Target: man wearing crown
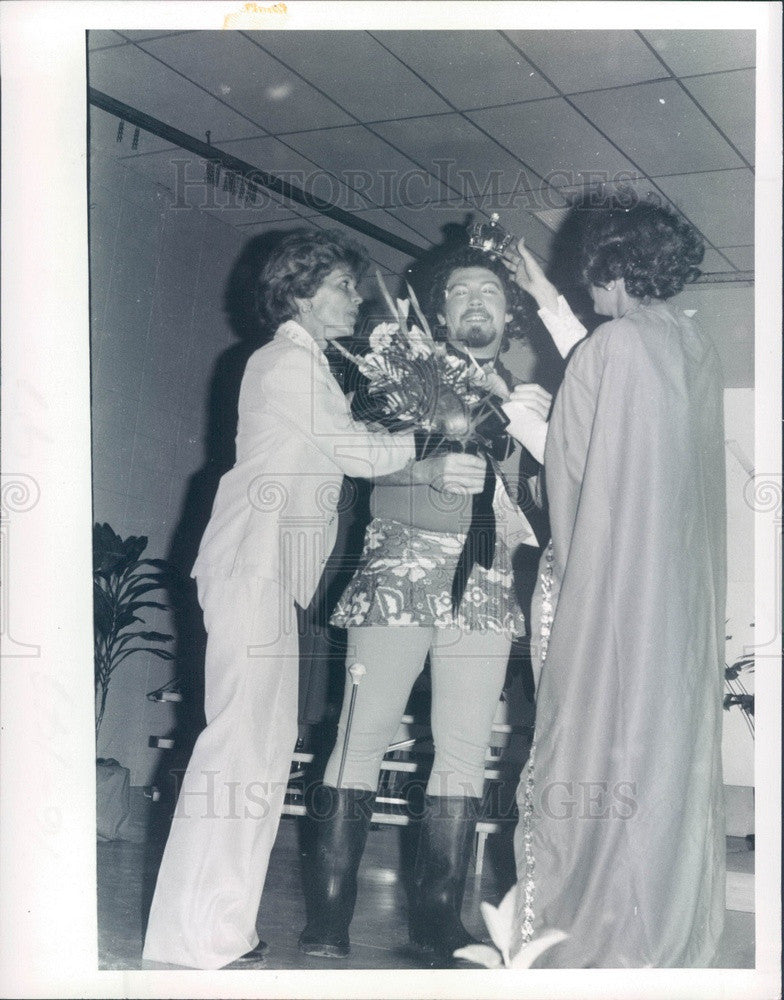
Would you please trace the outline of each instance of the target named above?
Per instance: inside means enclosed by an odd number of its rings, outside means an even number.
[[[362,664],[361,684],[348,672],[336,746],[329,760],[314,812],[319,820],[313,872],[313,904],[299,946],[307,954],[334,957],[346,956],[357,888],[357,873],[369,827],[382,759],[397,730],[413,685],[429,658],[432,694],[431,723],[435,754],[427,787],[409,916],[411,943],[443,960],[473,940],[461,923],[460,913],[469,855],[483,792],[486,748],[505,677],[513,638],[525,634],[525,619],[515,596],[510,552],[520,542],[536,545],[536,538],[516,505],[508,501],[488,463],[483,490],[471,497],[435,489],[426,458],[401,473],[376,479],[371,501],[372,518],[357,569],[337,605],[331,624],[347,628],[347,665]],[[484,371],[496,395],[508,397],[512,379],[497,359],[509,338],[522,335],[523,299],[502,261],[470,246],[443,255],[434,265],[426,305],[435,337],[444,339],[455,356]],[[516,400],[527,400],[530,420],[516,418],[515,434],[534,454],[542,451],[550,396],[537,385],[517,390]],[[457,415],[440,412],[444,425]]]

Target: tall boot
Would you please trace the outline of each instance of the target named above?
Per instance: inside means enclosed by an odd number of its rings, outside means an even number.
[[[336,789],[330,786],[319,786],[314,796],[312,814],[318,825],[312,868],[312,905],[308,922],[299,939],[299,949],[306,954],[325,957],[346,957],[349,952],[349,928],[353,915],[357,890],[357,873],[369,830],[375,792],[351,788]]]
[[[425,816],[422,823],[414,876],[413,902],[409,915],[409,934],[411,943],[448,959],[456,949],[476,942],[462,924],[460,916],[468,865],[480,799],[474,798],[426,796]]]

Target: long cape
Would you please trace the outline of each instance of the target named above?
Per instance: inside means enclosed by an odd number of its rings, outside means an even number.
[[[725,852],[721,755],[725,578],[725,490],[721,376],[715,349],[688,319],[655,302],[602,326],[575,351],[556,399],[548,433],[545,470],[553,543],[553,579],[557,600],[547,654],[539,682],[529,857],[526,865],[522,821],[516,843],[520,883],[517,925],[522,924],[526,878],[533,893],[535,932],[558,927],[570,936],[537,964],[568,968],[707,966],[710,962],[723,924]]]

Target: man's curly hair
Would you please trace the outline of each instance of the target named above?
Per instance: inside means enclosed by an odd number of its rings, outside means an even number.
[[[670,210],[650,202],[644,201],[626,208],[614,203],[607,208],[592,211],[584,229],[579,266],[582,279],[586,285],[606,286],[610,281],[623,278],[628,294],[635,298],[668,299],[700,275],[699,265],[704,257],[704,244],[695,229]]]
[[[367,268],[369,260],[361,245],[336,230],[296,229],[281,239],[262,267],[256,282],[255,299],[257,313],[262,322],[267,321],[272,329],[298,314],[295,299],[306,299],[312,297],[330,272],[342,265],[348,267],[358,283]]]
[[[445,291],[448,280],[453,271],[463,268],[482,268],[490,271],[500,278],[506,298],[508,312],[512,315],[512,320],[507,324],[501,350],[508,350],[509,338],[524,338],[530,317],[530,297],[512,282],[509,272],[502,262],[493,259],[483,251],[464,245],[446,252],[431,264],[428,274],[428,291],[422,304],[435,340],[446,340],[446,329],[438,320],[438,313],[443,315],[445,307]]]

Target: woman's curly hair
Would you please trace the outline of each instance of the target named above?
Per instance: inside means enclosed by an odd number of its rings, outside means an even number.
[[[261,321],[267,320],[272,329],[298,314],[295,298],[306,299],[312,297],[330,272],[341,265],[348,267],[358,283],[367,268],[369,261],[366,253],[360,244],[339,232],[332,230],[298,229],[288,234],[279,242],[266,261],[257,278],[255,290],[256,311]]]
[[[482,268],[492,271],[501,281],[507,304],[507,310],[512,316],[512,320],[507,324],[501,350],[508,350],[509,338],[522,338],[526,336],[526,330],[531,314],[527,295],[511,280],[509,272],[501,261],[495,260],[481,250],[465,245],[448,251],[431,265],[428,275],[428,289],[423,306],[435,340],[446,340],[446,329],[438,319],[438,314],[444,314],[446,285],[453,270],[464,268]]]
[[[586,285],[606,286],[611,280],[623,278],[628,294],[635,298],[667,299],[681,291],[685,284],[692,282],[700,275],[699,265],[704,257],[704,244],[695,229],[670,210],[651,202],[643,201],[626,208],[614,203],[607,208],[592,212],[583,232],[579,270]]]

